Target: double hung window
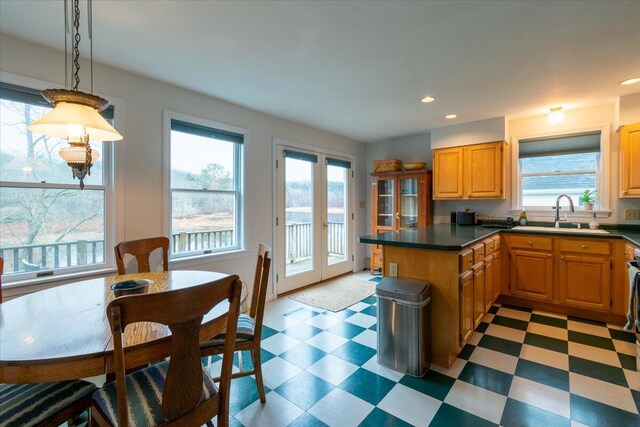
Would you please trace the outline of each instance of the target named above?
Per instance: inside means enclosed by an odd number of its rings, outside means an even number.
[[[194,255],[225,252],[240,249],[242,245],[242,148],[244,140],[244,134],[223,129],[219,126],[211,126],[170,118],[170,210],[171,258],[177,258]]]
[[[41,97],[40,91],[0,82],[0,255],[5,261],[3,281],[8,282],[42,276],[107,267],[111,265],[113,241],[112,186],[112,144],[99,142],[90,144],[100,155],[85,180],[85,190],[79,190],[78,181],[72,177],[72,171],[58,154],[59,149],[67,145],[66,140],[30,133],[27,128],[30,123],[50,111],[52,107]],[[112,106],[101,114],[113,124],[114,110]]]
[[[601,132],[591,132],[547,138],[525,139],[519,141],[519,193],[522,208],[547,209],[555,205],[556,198],[561,194],[568,194],[576,206],[583,204],[579,200],[580,195],[587,189],[596,193],[596,207],[600,207],[599,196],[602,187],[601,170]]]

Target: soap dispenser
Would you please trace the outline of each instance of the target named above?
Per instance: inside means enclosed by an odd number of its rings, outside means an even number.
[[[599,223],[596,218],[596,214],[594,211],[593,215],[593,219],[589,222],[589,228],[593,230],[597,230],[599,227]]]

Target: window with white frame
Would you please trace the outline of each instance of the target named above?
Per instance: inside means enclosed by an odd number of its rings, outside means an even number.
[[[599,196],[602,188],[601,159],[601,131],[542,138],[526,139],[519,140],[518,146],[519,192],[520,207],[530,209],[548,209],[555,205],[556,199],[560,194],[566,194],[570,196],[576,206],[585,204],[579,197],[587,190],[591,191],[594,195],[596,208],[601,207]]]
[[[244,140],[244,134],[223,129],[219,126],[201,124],[201,119],[194,123],[173,118],[170,122],[170,210],[171,258],[177,258],[201,254],[218,253],[240,249],[242,245],[242,147]]]
[[[65,140],[31,133],[26,129],[30,123],[50,111],[52,107],[42,97],[39,91],[2,82],[0,86],[0,255],[5,261],[3,280],[7,282],[49,275],[68,273],[110,266],[112,261],[113,233],[114,225],[107,220],[115,217],[112,213],[112,150],[109,143],[90,143],[100,155],[85,180],[85,190],[79,190],[78,181],[73,178],[71,170],[58,154],[59,149],[68,144]],[[101,114],[113,123],[114,111],[112,106]]]

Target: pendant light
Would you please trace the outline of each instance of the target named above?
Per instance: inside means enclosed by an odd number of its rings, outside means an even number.
[[[91,166],[98,160],[99,153],[90,147],[89,141],[116,141],[124,138],[100,114],[109,104],[107,100],[91,93],[82,92],[78,90],[80,80],[79,73],[80,67],[79,60],[80,54],[79,50],[80,36],[79,32],[80,16],[79,0],[71,0],[73,5],[72,16],[74,31],[71,70],[73,85],[72,89],[68,89],[67,78],[67,67],[65,63],[65,89],[48,89],[41,92],[43,97],[54,106],[53,110],[29,125],[28,130],[34,133],[53,137],[66,139],[69,145],[60,149],[59,156],[71,167],[74,179],[78,178],[80,182],[80,190],[84,188],[84,179],[86,175],[90,175]],[[90,66],[91,70],[91,92],[93,92],[92,18],[92,0],[87,0],[88,10],[88,31],[91,48]],[[65,62],[67,59],[68,0],[64,0],[65,20]]]

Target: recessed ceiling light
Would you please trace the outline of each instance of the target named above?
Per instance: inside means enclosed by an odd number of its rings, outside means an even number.
[[[436,100],[434,96],[425,96],[421,101],[421,102],[426,103],[430,103]]]
[[[444,117],[447,119],[454,119],[458,116],[455,114],[449,114]]]
[[[633,78],[627,79],[621,82],[620,81],[620,85],[631,85],[640,82],[640,77],[637,77]]]
[[[564,114],[562,110],[562,107],[557,107],[555,108],[551,108],[548,117],[548,122],[551,124],[557,124],[561,123],[564,119]]]

